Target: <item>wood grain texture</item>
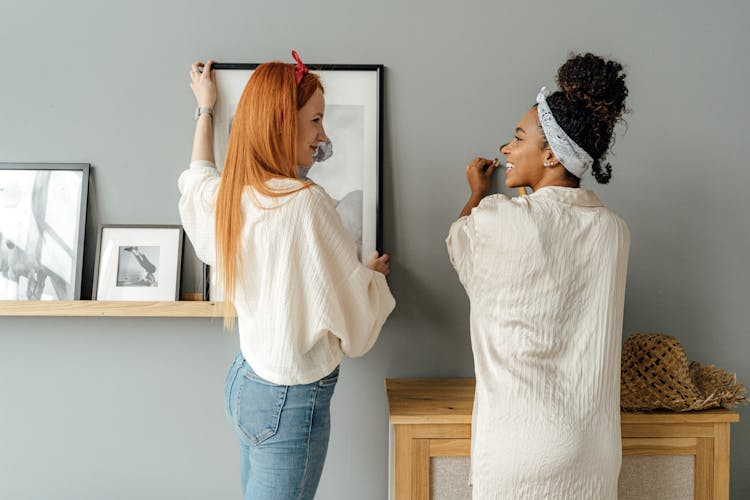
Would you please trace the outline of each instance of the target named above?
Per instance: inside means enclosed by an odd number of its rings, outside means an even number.
[[[212,318],[223,316],[223,303],[206,301],[181,301],[159,302],[121,301],[0,301],[0,316],[35,317],[205,317]]]
[[[426,424],[471,423],[475,382],[473,378],[465,379],[386,379],[386,391],[389,399],[390,415],[390,423],[395,424],[407,424],[411,423]]]
[[[448,379],[386,379],[385,382],[389,405],[390,424],[432,424],[471,423],[475,383],[474,378]],[[675,431],[674,437],[697,436],[709,437],[713,435],[713,425],[719,423],[732,423],[740,421],[738,412],[726,409],[717,409],[704,411],[680,412],[620,413],[624,436],[634,425],[675,424],[683,424],[687,426]],[[644,436],[643,432],[648,432],[648,428],[637,427],[637,436]],[[657,436],[664,437],[664,429],[660,426],[654,431]]]
[[[718,500],[728,500],[730,497],[729,485],[730,473],[730,427],[726,424],[714,424],[713,456],[714,498]]]
[[[412,470],[413,444],[414,440],[411,425],[400,425],[395,427],[395,500],[409,500],[411,497],[411,491],[413,480]]]
[[[471,448],[471,439],[429,439],[429,453],[430,457],[443,457],[470,456]]]
[[[713,495],[714,490],[713,463],[713,438],[699,438],[697,441],[697,451],[695,460],[694,481],[695,490],[694,497],[697,500],[711,499],[712,500],[720,500]]]
[[[623,456],[643,455],[695,455],[697,447],[697,438],[622,438],[622,452]]]
[[[412,445],[413,454],[411,464],[413,481],[412,486],[411,500],[430,500],[430,460],[429,456],[430,446],[430,440],[426,439],[414,439]]]

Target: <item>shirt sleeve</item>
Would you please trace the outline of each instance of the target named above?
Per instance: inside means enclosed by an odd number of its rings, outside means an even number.
[[[473,259],[475,239],[474,222],[472,215],[461,217],[451,225],[446,241],[450,261],[457,273],[460,281],[468,291],[470,279],[473,271]]]
[[[460,218],[451,225],[446,241],[450,261],[457,273],[460,281],[466,290],[470,288],[475,265],[477,250],[477,241],[480,226],[486,229],[487,221],[495,219],[498,215],[498,210],[501,205],[508,202],[509,198],[502,194],[496,194],[482,199],[478,206],[473,208],[470,215]]]
[[[178,205],[183,227],[194,248],[199,259],[212,266],[216,264],[215,233],[215,204],[221,178],[214,164],[208,161],[193,161],[188,169],[181,173],[178,182],[178,187],[181,194]]]
[[[318,327],[314,329],[317,336],[329,332],[339,339],[342,351],[349,357],[363,356],[374,344],[384,323],[394,308],[395,302],[383,275],[370,269],[358,260],[356,246],[352,237],[346,230],[329,196],[319,186],[312,186],[309,191],[311,205],[301,240],[306,249],[305,253],[313,257],[308,260],[310,275],[305,286],[314,287],[304,297],[315,302],[307,306],[317,310]]]

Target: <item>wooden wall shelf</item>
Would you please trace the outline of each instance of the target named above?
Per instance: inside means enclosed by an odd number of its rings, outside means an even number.
[[[194,317],[206,317],[211,318],[222,317],[224,304],[220,302],[204,301],[141,302],[135,301],[101,301],[81,300],[79,301],[0,301],[0,316],[33,317]]]

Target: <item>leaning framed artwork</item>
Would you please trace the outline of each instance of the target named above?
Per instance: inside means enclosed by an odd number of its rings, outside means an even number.
[[[319,76],[323,84],[326,104],[324,119],[324,128],[332,146],[332,155],[324,161],[316,163],[303,175],[324,188],[333,200],[345,226],[355,239],[361,259],[367,259],[375,250],[382,251],[382,121],[383,99],[383,65],[320,65],[308,64],[309,69]],[[243,91],[258,64],[215,63],[216,74],[217,100],[214,110],[214,147],[217,166],[221,169],[225,158],[234,114]]]
[[[26,163],[0,163],[0,300],[80,300],[82,263],[90,164]]]
[[[183,228],[178,225],[102,225],[99,229],[96,257],[93,292],[93,300],[173,301],[179,298],[180,277],[183,239]]]

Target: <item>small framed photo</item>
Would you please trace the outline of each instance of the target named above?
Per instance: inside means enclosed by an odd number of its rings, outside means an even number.
[[[80,300],[83,248],[90,164],[16,163],[0,163],[0,300]]]
[[[323,84],[326,104],[324,126],[332,147],[329,158],[315,164],[303,175],[325,189],[332,199],[345,226],[356,242],[360,259],[367,259],[375,250],[382,251],[382,151],[383,65],[322,64],[308,64],[309,69],[319,76]],[[215,63],[216,74],[217,100],[214,110],[214,148],[218,168],[222,170],[236,108],[246,85],[258,63]]]
[[[178,225],[101,225],[99,229],[93,291],[93,300],[171,301],[179,300],[181,263],[183,242],[183,227]]]

